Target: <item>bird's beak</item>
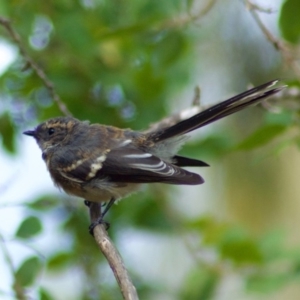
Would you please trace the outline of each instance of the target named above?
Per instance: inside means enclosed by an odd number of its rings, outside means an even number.
[[[36,130],[27,130],[29,131],[24,131],[23,134],[30,136],[35,137],[36,132],[34,131]]]

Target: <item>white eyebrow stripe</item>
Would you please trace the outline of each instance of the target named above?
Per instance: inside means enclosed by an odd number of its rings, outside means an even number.
[[[145,158],[152,157],[152,155],[148,153],[144,153],[142,154],[131,154],[125,155],[122,157],[131,158]]]

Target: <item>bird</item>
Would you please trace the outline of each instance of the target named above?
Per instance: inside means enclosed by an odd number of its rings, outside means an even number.
[[[146,132],[119,128],[112,126],[97,124],[91,124],[87,121],[81,121],[72,117],[58,117],[52,118],[38,125],[35,129],[24,131],[25,135],[33,137],[42,151],[42,158],[45,162],[54,184],[69,194],[84,198],[87,204],[94,202],[107,204],[96,225],[104,222],[103,217],[115,202],[138,190],[141,184],[148,183],[158,183],[178,185],[198,185],[204,183],[202,176],[196,173],[184,169],[184,167],[205,167],[209,165],[201,160],[181,156],[177,154],[181,146],[186,140],[186,135],[193,131],[241,110],[250,105],[256,104],[282,90],[285,86],[277,86],[280,80],[272,80],[210,107],[193,116],[172,125]]]

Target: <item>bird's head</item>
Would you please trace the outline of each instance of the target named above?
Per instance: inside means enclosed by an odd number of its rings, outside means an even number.
[[[56,117],[58,118],[53,118],[46,121],[37,126],[34,130],[30,130],[23,132],[23,134],[34,137],[42,151],[46,152],[52,148],[56,147],[62,144],[67,138],[74,128],[80,121],[74,118],[70,117]]]

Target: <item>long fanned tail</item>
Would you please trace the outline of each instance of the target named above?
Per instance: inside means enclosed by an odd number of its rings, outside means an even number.
[[[204,126],[208,124],[218,120],[245,108],[246,106],[253,105],[278,92],[286,86],[282,86],[275,88],[271,88],[279,82],[279,80],[274,80],[267,83],[261,85],[257,87],[251,89],[231,98],[209,108],[203,111],[188,119],[182,121],[168,128],[160,130],[150,134],[150,138],[156,142],[158,142],[174,137],[187,133]]]

